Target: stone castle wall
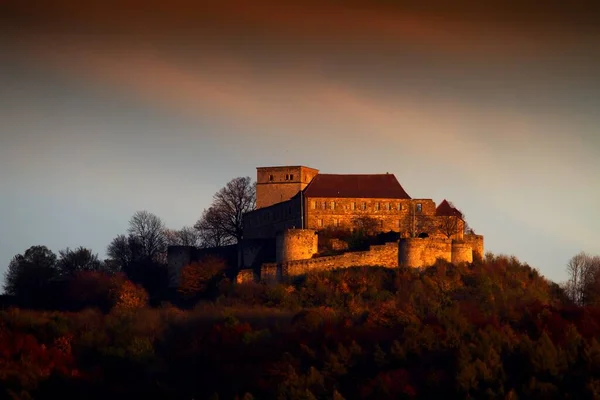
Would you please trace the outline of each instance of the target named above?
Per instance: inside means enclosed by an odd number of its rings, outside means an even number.
[[[263,264],[261,268],[260,279],[266,282],[271,282],[278,281],[283,277],[288,277],[302,275],[314,271],[323,271],[341,268],[346,268],[360,266],[381,266],[391,268],[398,268],[398,246],[396,242],[381,245],[371,246],[370,250],[357,252],[349,252],[334,256],[330,256],[299,260],[289,261],[281,263],[273,263]]]
[[[179,287],[181,269],[195,260],[195,248],[191,246],[168,246],[167,255],[168,264],[167,269],[169,282],[167,287]]]
[[[484,235],[469,234],[465,234],[462,240],[471,247],[473,251],[473,259],[474,261],[478,260],[479,261],[483,260],[484,254]]]
[[[281,167],[261,167],[257,169],[256,204],[257,209],[267,207],[283,201],[289,200],[301,190],[303,190],[318,173],[318,170],[301,166],[283,166]]]
[[[418,234],[422,232],[429,232],[433,230],[436,207],[434,201],[427,199],[389,199],[383,198],[379,199],[369,198],[306,198],[306,221],[305,226],[310,229],[349,229],[355,226],[355,218],[365,216],[376,220],[378,224],[377,229],[383,232],[393,231],[398,232],[414,232]],[[420,204],[420,212],[416,206]]]
[[[452,239],[414,238],[405,238],[400,240],[399,244],[398,255],[399,259],[398,264],[403,267],[418,268],[425,266],[433,265],[437,259],[442,259],[448,262],[452,262]]]
[[[478,235],[470,235],[468,242],[444,238],[404,238],[397,242],[371,246],[369,250],[356,252],[347,252],[340,255],[292,260],[288,259],[278,263],[267,263],[262,265],[260,272],[260,280],[267,282],[277,282],[287,277],[297,276],[316,271],[326,271],[336,269],[363,266],[380,266],[390,268],[406,267],[413,268],[419,268],[431,266],[439,259],[456,264],[473,262],[475,254],[483,253],[483,237]],[[301,245],[301,241],[297,241],[295,245]]]
[[[316,231],[308,229],[287,229],[276,236],[276,263],[283,263],[291,261],[309,259],[318,252],[318,236]]]

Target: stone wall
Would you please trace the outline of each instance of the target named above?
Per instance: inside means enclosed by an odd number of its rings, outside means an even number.
[[[392,231],[418,234],[422,232],[430,233],[434,231],[436,205],[431,199],[406,199],[342,198],[307,198],[305,206],[306,210],[306,218],[305,227],[311,229],[352,229],[355,225],[355,218],[365,216],[378,221],[377,231],[386,232]]]
[[[452,244],[451,260],[452,264],[456,265],[464,262],[469,263],[473,262],[473,253],[472,249],[470,245],[461,241],[453,241]]]
[[[484,238],[482,235],[470,234],[464,234],[463,241],[470,246],[473,252],[473,260],[479,260],[479,261],[483,260],[484,254]]]
[[[286,229],[295,228],[300,228],[302,224],[301,207],[299,198],[296,198],[246,213],[243,217],[243,223],[244,239],[251,239],[274,238],[279,233]]]
[[[260,273],[260,280],[266,283],[275,283],[281,280],[281,268],[275,263],[266,263],[261,266]]]
[[[189,265],[191,262],[195,261],[196,248],[192,246],[169,246],[167,250],[167,258],[168,264],[167,269],[169,282],[167,287],[174,288],[179,286],[181,269],[185,266]]]
[[[402,238],[399,243],[398,257],[399,257],[398,265],[405,267],[418,268],[433,265],[438,258],[451,262],[452,260],[452,239],[432,238]]]
[[[319,271],[360,266],[381,266],[391,268],[398,268],[398,246],[396,242],[380,245],[370,246],[370,250],[358,252],[348,252],[340,255],[314,258],[310,259],[291,261],[279,264],[280,275],[284,277],[301,275],[313,271]],[[264,264],[261,269],[261,279],[266,280],[263,276],[267,276],[267,280],[272,279],[273,274],[272,269],[274,264]]]
[[[277,203],[291,199],[294,196],[301,190],[303,190],[318,173],[318,170],[301,166],[284,166],[280,167],[257,167],[256,206],[258,209],[270,206]]]
[[[318,236],[316,231],[307,229],[288,229],[277,235],[276,240],[276,263],[282,263],[290,261],[309,259],[318,252]]]

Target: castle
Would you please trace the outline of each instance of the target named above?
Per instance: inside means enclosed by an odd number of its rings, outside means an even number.
[[[424,198],[411,198],[393,174],[322,174],[316,169],[303,166],[257,167],[256,196],[256,209],[244,215],[243,222],[244,239],[238,248],[238,283],[250,280],[277,280],[311,271],[355,266],[422,267],[431,265],[439,258],[455,263],[470,262],[483,256],[483,236],[464,232],[465,225],[462,213],[444,199],[437,207],[433,200]],[[400,239],[361,251],[343,251],[339,255],[319,256],[319,238],[326,230],[351,231],[359,228],[366,220],[372,233],[395,232]],[[179,269],[194,258],[189,249],[175,248],[169,250],[169,266],[172,273],[172,281],[176,282]]]

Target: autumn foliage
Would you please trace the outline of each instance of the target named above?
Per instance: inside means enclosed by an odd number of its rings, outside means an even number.
[[[355,268],[310,274],[285,283],[270,285],[252,283],[230,286],[213,284],[223,274],[219,262],[207,260],[187,267],[181,278],[186,285],[179,294],[203,299],[186,311],[168,304],[151,309],[144,290],[118,274],[107,278],[85,274],[78,278],[91,297],[76,291],[78,298],[106,298],[109,308],[92,307],[76,312],[29,311],[14,308],[0,311],[0,398],[93,398],[312,399],[363,399],[496,398],[509,399],[566,398],[589,399],[600,397],[600,308],[572,304],[559,286],[543,278],[537,270],[510,257],[488,255],[484,261],[458,267],[442,262],[424,270],[373,268]]]

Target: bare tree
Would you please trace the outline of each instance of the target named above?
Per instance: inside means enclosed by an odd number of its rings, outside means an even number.
[[[438,230],[444,235],[448,238],[450,238],[455,235],[461,232],[462,225],[459,218],[455,216],[438,216]]]
[[[256,190],[256,184],[252,182],[250,177],[238,177],[229,182],[213,196],[213,201],[210,207],[204,211],[201,217],[194,226],[199,232],[205,247],[221,246],[227,244],[240,242],[243,236],[243,215],[248,212],[254,210],[255,206]]]
[[[201,247],[217,247],[229,245],[235,243],[235,238],[226,232],[224,225],[224,221],[220,212],[215,207],[210,207],[209,209],[205,209],[201,217],[193,227],[198,231],[200,237]]]
[[[569,278],[565,286],[568,297],[576,304],[583,306],[590,304],[591,300],[600,299],[600,257],[597,256],[593,257],[584,252],[580,253],[572,257],[567,264],[567,271]]]
[[[377,219],[367,215],[360,215],[352,218],[352,226],[355,230],[357,232],[366,236],[372,236],[376,234],[380,229],[380,223]]]
[[[141,248],[141,256],[146,259],[153,260],[165,253],[166,248],[165,227],[161,219],[157,216],[145,210],[143,211],[137,211],[132,217],[129,222],[128,233],[139,241]]]
[[[442,215],[436,215],[436,225],[437,230],[448,238],[450,238],[460,233],[468,234],[475,233],[469,226],[466,220],[465,214],[452,203],[452,202],[445,200],[446,205],[442,211]]]
[[[186,226],[179,230],[173,230],[167,229],[165,232],[165,236],[168,246],[192,246],[197,247],[201,245],[201,239],[199,231],[191,227]]]

